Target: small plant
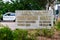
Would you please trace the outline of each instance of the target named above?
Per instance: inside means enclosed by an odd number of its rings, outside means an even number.
[[[27,40],[27,34],[28,34],[27,30],[17,29],[13,31],[13,34],[14,40]]]
[[[48,37],[52,37],[54,33],[54,30],[50,29],[38,29],[37,32],[38,36],[43,36]]]
[[[54,31],[50,29],[44,29],[44,36],[48,37],[52,37],[54,35]]]
[[[31,30],[33,31],[28,31],[28,40],[37,40],[37,37],[36,30]]]
[[[38,29],[36,30],[37,32],[36,31],[37,36],[44,36],[44,33],[42,29]]]
[[[0,29],[0,40],[13,40],[13,37],[11,29],[8,28],[8,27],[4,27]]]
[[[57,30],[60,30],[60,22],[57,22],[56,27]]]

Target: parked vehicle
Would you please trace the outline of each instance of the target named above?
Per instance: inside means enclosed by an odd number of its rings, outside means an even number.
[[[54,16],[57,21],[60,17],[60,4],[55,4],[54,7],[55,13],[54,11]]]
[[[3,16],[3,21],[15,21],[16,17],[15,18],[15,13],[9,12],[7,14],[6,12]]]

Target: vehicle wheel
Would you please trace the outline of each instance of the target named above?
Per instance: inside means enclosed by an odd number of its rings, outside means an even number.
[[[15,21],[16,20],[12,21],[15,22]]]
[[[2,20],[4,19],[0,19],[0,22],[4,21]]]
[[[1,18],[0,21],[1,23]]]

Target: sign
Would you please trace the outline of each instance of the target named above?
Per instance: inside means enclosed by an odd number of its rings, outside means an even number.
[[[53,28],[53,17],[54,19],[52,11],[42,10],[16,10],[16,23],[18,28],[25,29],[34,29],[45,28],[49,28],[49,30],[52,26]]]

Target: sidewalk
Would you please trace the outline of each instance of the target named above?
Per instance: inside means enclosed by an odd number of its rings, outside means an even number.
[[[2,24],[5,26],[7,26],[13,30],[16,28],[16,23],[14,22],[0,22]]]

